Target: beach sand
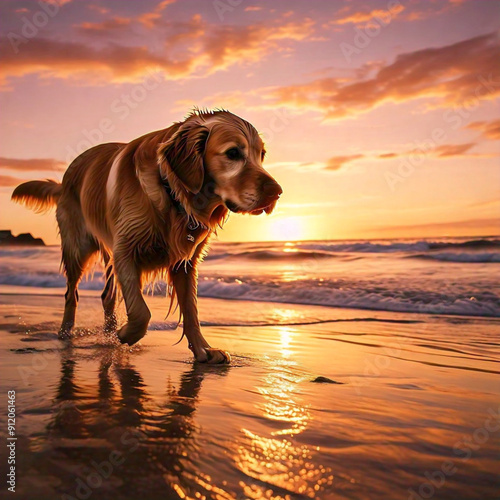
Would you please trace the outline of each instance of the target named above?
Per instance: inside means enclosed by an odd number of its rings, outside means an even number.
[[[231,366],[206,366],[193,363],[185,339],[175,346],[182,330],[164,319],[168,300],[157,296],[146,298],[154,314],[149,332],[140,344],[131,348],[118,345],[100,329],[102,313],[98,291],[82,291],[74,339],[60,342],[56,334],[63,307],[62,290],[2,286],[0,298],[3,413],[0,424],[5,430],[7,390],[16,390],[16,494],[11,496],[2,481],[1,497],[21,499],[92,498],[107,500],[172,498],[245,499],[404,499],[409,498],[498,499],[500,484],[498,474],[499,428],[499,319],[407,314],[202,298],[199,305],[204,334],[212,345],[226,349],[232,354]],[[3,469],[8,458],[4,441],[0,459]],[[336,383],[314,382],[317,377],[325,377]]]

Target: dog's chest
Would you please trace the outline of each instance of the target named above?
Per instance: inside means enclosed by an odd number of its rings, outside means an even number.
[[[167,237],[155,238],[142,252],[143,268],[151,270],[163,267],[172,267],[183,261],[190,261],[195,254],[198,248],[206,239],[209,233],[208,229],[200,225],[189,224],[187,223],[176,227],[174,231],[170,231]]]
[[[198,247],[207,237],[209,232],[207,228],[199,224],[189,222],[181,233],[178,243],[176,261],[191,260]]]

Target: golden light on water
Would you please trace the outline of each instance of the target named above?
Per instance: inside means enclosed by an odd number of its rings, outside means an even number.
[[[291,355],[293,352],[290,348],[291,342],[294,335],[289,329],[285,327],[286,328],[281,328],[279,329],[280,333],[280,337],[281,347],[280,351],[283,357],[287,357]]]
[[[305,445],[295,445],[292,438],[303,432],[311,419],[310,409],[302,400],[298,391],[298,383],[302,380],[302,376],[291,363],[284,362],[277,365],[263,380],[263,386],[256,388],[266,401],[256,407],[265,419],[274,422],[273,427],[283,427],[273,431],[268,438],[246,428],[241,429],[242,436],[235,460],[237,467],[247,476],[258,482],[239,482],[246,496],[252,499],[267,499],[284,500],[298,494],[311,498],[321,498],[325,489],[331,486],[334,479],[331,469],[318,464],[314,457],[318,449]],[[281,344],[284,350],[290,345],[291,339],[289,330],[281,329]],[[269,485],[279,488],[280,493],[275,493],[269,489]]]

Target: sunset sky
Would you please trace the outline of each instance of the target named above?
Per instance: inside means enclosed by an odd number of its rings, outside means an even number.
[[[20,181],[39,178],[61,178],[68,164],[79,153],[94,144],[113,141],[125,142],[182,119],[193,106],[226,108],[251,122],[263,135],[268,153],[265,165],[285,189],[275,213],[256,217],[233,215],[219,236],[222,241],[414,237],[500,234],[500,1],[474,0],[397,1],[173,0],[118,1],[70,0],[45,2],[1,1],[0,126],[0,229],[31,233],[52,244],[58,241],[54,214],[39,216],[9,201],[12,190]]]

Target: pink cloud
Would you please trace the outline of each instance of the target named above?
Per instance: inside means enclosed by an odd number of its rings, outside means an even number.
[[[267,97],[274,101],[274,105],[291,106],[306,110],[315,110],[324,114],[327,119],[335,119],[348,117],[367,112],[388,102],[404,102],[422,97],[435,99],[439,107],[448,107],[462,105],[469,100],[492,99],[500,94],[500,49],[499,36],[495,33],[473,38],[447,46],[436,48],[430,48],[399,55],[394,62],[380,67],[372,78],[347,80],[336,78],[323,78],[314,80],[308,83],[278,87],[267,91]]]
[[[64,171],[67,167],[66,163],[53,159],[20,159],[0,157],[0,168],[21,171]]]
[[[166,50],[162,53],[153,51],[147,46],[138,47],[113,44],[98,48],[91,44],[79,42],[71,42],[41,38],[28,41],[16,55],[13,50],[7,37],[0,38],[0,78],[5,85],[9,78],[35,74],[45,78],[76,78],[98,83],[137,81],[153,69],[163,72],[165,78],[172,79],[186,77],[196,73],[209,74],[236,65],[259,61],[271,53],[282,49],[291,43],[304,40],[312,35],[314,23],[311,19],[282,23],[277,20],[271,24],[260,23],[243,26],[208,25],[198,14],[186,23],[169,23],[170,30],[165,36]],[[128,21],[115,19],[83,26],[84,29],[105,34],[118,27],[128,26]]]

